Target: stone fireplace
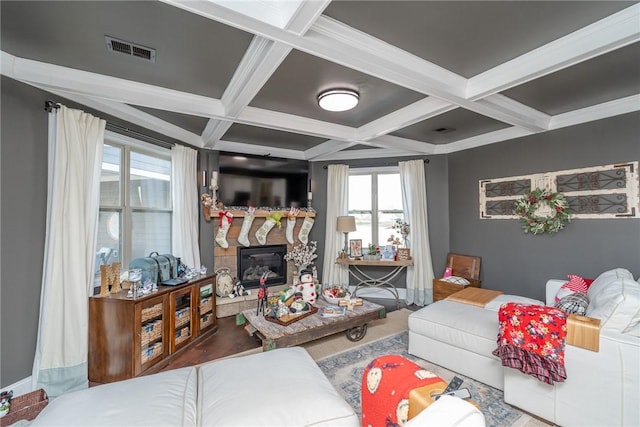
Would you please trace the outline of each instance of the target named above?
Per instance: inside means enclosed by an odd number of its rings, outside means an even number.
[[[221,248],[213,239],[218,229],[218,220],[220,211],[214,211],[211,215],[211,221],[215,221],[214,234],[211,241],[214,246],[214,270],[225,267],[229,269],[232,277],[240,278],[238,270],[238,248],[244,248],[238,241],[238,239],[246,211],[240,210],[231,210],[233,220],[227,235],[228,248]],[[315,218],[315,212],[307,212],[301,211],[296,218],[296,224],[294,230],[295,241],[293,246],[288,243],[285,235],[288,211],[282,210],[281,228],[275,227],[268,233],[266,245],[260,245],[255,236],[256,231],[262,226],[267,215],[274,211],[256,210],[254,219],[249,234],[250,248],[257,247],[264,247],[274,245],[281,245],[286,248],[285,253],[300,243],[297,238],[299,231],[306,216]],[[217,317],[225,317],[233,315],[250,308],[255,308],[257,303],[257,289],[253,288],[249,296],[233,298],[217,298]],[[293,272],[296,266],[291,262],[286,263],[285,280],[283,285],[274,284],[269,288],[271,293],[276,293],[293,283]]]

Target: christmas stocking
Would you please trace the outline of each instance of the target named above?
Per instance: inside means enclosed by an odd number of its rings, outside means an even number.
[[[233,214],[228,211],[223,211],[220,215],[220,223],[215,240],[221,247],[226,249],[229,245],[226,239],[229,228],[233,219]]]
[[[304,244],[306,245],[308,243],[308,239],[309,233],[312,228],[314,223],[314,219],[310,217],[306,216],[304,220],[298,235],[298,239]]]
[[[246,247],[250,246],[250,242],[248,236],[248,234],[254,219],[255,207],[249,207],[248,211],[244,218],[241,229],[238,239],[238,242],[242,245]]]
[[[266,239],[267,235],[275,225],[281,226],[280,220],[282,215],[278,212],[273,213],[268,215],[265,221],[261,227],[257,230],[255,235],[259,243],[262,245],[266,244]]]
[[[287,219],[286,238],[289,243],[293,245],[294,241],[293,231],[295,226],[296,221],[296,217],[301,209],[292,207],[291,206]]]

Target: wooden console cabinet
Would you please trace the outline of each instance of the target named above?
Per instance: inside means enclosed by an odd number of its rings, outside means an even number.
[[[127,297],[127,290],[104,297],[94,296],[89,298],[89,349],[88,360],[89,382],[106,383],[131,378],[141,374],[155,372],[168,364],[172,356],[180,352],[217,329],[215,310],[215,275],[199,276],[184,285],[174,286],[159,286],[158,291],[152,294],[133,299]]]

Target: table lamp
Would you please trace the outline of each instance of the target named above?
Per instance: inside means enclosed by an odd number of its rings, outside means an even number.
[[[346,255],[348,252],[348,233],[351,232],[356,231],[356,225],[354,216],[337,216],[337,232],[344,232],[344,246],[343,253]]]

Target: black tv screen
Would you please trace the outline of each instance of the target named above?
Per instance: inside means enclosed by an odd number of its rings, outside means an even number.
[[[287,208],[291,206],[300,207],[307,207],[308,173],[308,162],[303,160],[287,159],[268,156],[252,156],[244,154],[220,153],[219,159],[218,198],[225,206],[247,207],[251,206],[258,207]]]

